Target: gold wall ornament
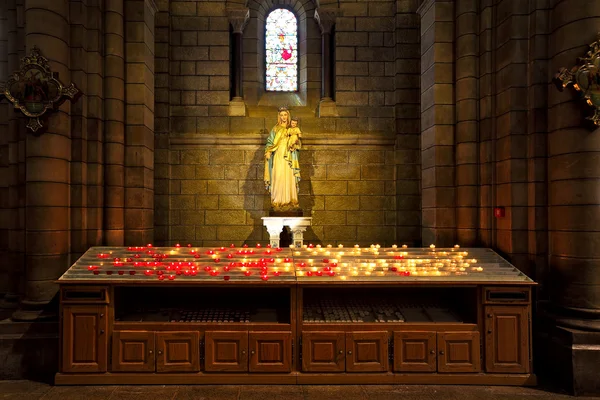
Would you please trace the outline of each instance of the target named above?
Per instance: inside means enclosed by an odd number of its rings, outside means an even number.
[[[15,112],[20,110],[28,119],[27,128],[35,133],[43,127],[40,117],[47,113],[55,111],[68,97],[72,103],[77,100],[81,93],[72,82],[69,86],[63,85],[58,79],[58,73],[51,71],[46,58],[41,55],[38,48],[34,45],[29,56],[25,56],[21,61],[20,69],[12,74],[6,82],[0,82],[0,95],[5,97],[13,104]]]
[[[600,33],[598,33],[596,41],[589,45],[590,48],[585,57],[579,57],[577,60],[577,65],[570,69],[564,68],[560,68],[553,80],[556,85],[558,90],[562,92],[564,88],[570,85],[576,90],[589,106],[593,107],[593,114],[585,119],[592,121],[596,127],[600,126]]]

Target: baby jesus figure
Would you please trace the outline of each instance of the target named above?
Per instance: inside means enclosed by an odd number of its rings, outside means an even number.
[[[289,137],[288,144],[289,151],[295,151],[301,149],[301,143],[300,139],[302,134],[298,125],[298,118],[291,118],[290,125],[290,129],[289,127],[287,132]]]

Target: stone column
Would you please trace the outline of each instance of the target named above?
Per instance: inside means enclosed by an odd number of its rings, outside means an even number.
[[[246,107],[243,98],[243,50],[242,45],[243,31],[249,19],[249,8],[228,8],[227,13],[229,22],[232,26],[233,30],[233,38],[232,61],[233,66],[232,95],[232,99],[229,106],[229,116],[246,116]]]
[[[104,74],[104,39],[103,35],[104,7],[105,2],[88,2],[87,10],[88,20],[87,28],[88,38],[87,56],[88,60],[87,81],[87,147],[86,151],[87,159],[87,172],[86,199],[87,203],[85,207],[84,217],[87,218],[86,229],[83,234],[86,245],[81,247],[84,252],[90,246],[103,245],[103,217],[104,179],[103,168],[104,114],[104,84],[103,80]]]
[[[332,30],[337,18],[339,14],[339,9],[335,8],[321,8],[316,9],[314,17],[319,25],[321,32],[321,50],[322,54],[321,77],[321,99],[319,104],[318,115],[321,117],[330,117],[337,116],[337,112],[336,105],[332,98],[333,77],[332,48]]]
[[[12,315],[14,320],[33,320],[43,316],[42,310],[55,295],[58,288],[53,282],[69,267],[69,228],[71,137],[70,112],[71,105],[68,101],[63,103],[59,110],[47,118],[47,131],[38,136],[27,133],[25,144],[26,162],[26,244],[25,297],[20,303],[21,308]],[[56,73],[61,81],[67,83],[71,81],[69,60],[70,50],[69,2],[65,0],[55,1],[25,0],[25,33],[26,54],[29,54],[33,46],[38,46],[42,55],[48,58],[51,70]]]
[[[138,245],[153,242],[154,213],[154,48],[154,18],[157,8],[153,0],[125,0],[126,33],[125,38],[126,47],[125,60],[126,73],[125,90],[126,112],[125,141],[125,225],[124,240],[126,245]]]
[[[10,220],[10,213],[8,197],[9,170],[8,155],[8,112],[9,104],[6,100],[0,103],[0,132],[6,133],[0,136],[0,258],[4,260],[8,260],[8,243]],[[9,75],[8,68],[8,26],[7,22],[8,6],[8,2],[5,1],[0,4],[0,79],[6,80]],[[9,287],[7,277],[11,274],[12,265],[9,263],[2,263],[5,265],[0,265],[0,292],[6,293]]]
[[[8,263],[10,267],[7,277],[7,291],[0,305],[3,308],[17,308],[21,291],[21,279],[24,267],[24,237],[23,226],[21,217],[22,213],[19,212],[20,198],[19,194],[20,182],[18,163],[19,159],[19,116],[14,111],[14,107],[9,104],[8,129],[8,172],[7,170],[9,219],[8,244]],[[7,22],[8,48],[7,67],[8,71],[16,71],[19,67],[18,47],[19,43],[17,21],[17,5],[15,0],[8,0],[7,5]]]
[[[262,217],[263,224],[266,228],[269,235],[270,240],[270,244],[272,248],[278,248],[280,245],[280,236],[284,226],[283,218],[279,217]]]
[[[294,247],[299,248],[303,247],[303,237],[304,233],[307,229],[307,227],[295,227],[290,229],[292,232],[293,243]]]
[[[170,151],[169,137],[171,132],[170,127],[170,119],[171,108],[169,96],[169,91],[172,82],[177,80],[171,78],[170,69],[170,61],[174,48],[169,45],[172,36],[179,36],[171,31],[171,20],[169,12],[170,2],[164,1],[157,2],[158,9],[155,19],[155,47],[164,49],[164,53],[160,52],[155,55],[155,118],[154,141],[155,145],[154,158],[154,185],[155,189],[154,196],[154,245],[159,246],[166,246],[168,241],[171,222],[171,217],[168,207],[169,203],[168,198],[170,179],[169,157]],[[179,218],[179,211],[175,212]],[[223,24],[227,29],[227,25]]]
[[[600,129],[590,130],[584,128],[581,109],[582,103],[570,88],[561,93],[554,89],[549,92],[548,130],[549,236],[550,262],[548,279],[549,283],[548,290],[555,328],[551,328],[553,339],[550,345],[554,359],[565,359],[569,362],[555,362],[557,373],[563,376],[572,376],[572,389],[577,395],[600,394],[598,383],[598,367],[600,363],[600,166]],[[589,49],[588,45],[597,39],[600,22],[600,2],[594,1],[564,0],[555,4],[550,17],[551,22],[549,44],[550,71],[557,71],[561,67],[569,68],[575,64],[577,57],[584,56]]]
[[[124,246],[124,206],[125,192],[124,188],[125,178],[124,166],[125,148],[125,115],[124,92],[125,71],[124,66],[124,7],[123,0],[105,0],[104,27],[104,44],[105,48],[104,67],[105,72],[104,81],[104,114],[105,118],[104,131],[104,219],[104,244],[110,246]]]
[[[456,235],[455,182],[455,158],[454,137],[455,133],[454,76],[454,2],[446,0],[426,0],[418,9],[421,19],[421,150],[422,196],[422,239],[423,245],[435,244],[439,246],[451,246],[455,244]]]
[[[89,247],[87,238],[88,214],[88,192],[87,188],[88,180],[88,137],[92,132],[93,127],[88,125],[88,95],[90,91],[88,85],[88,71],[95,69],[95,63],[88,61],[88,49],[92,44],[88,37],[88,26],[92,19],[86,2],[79,0],[70,0],[70,28],[71,32],[69,45],[71,54],[70,58],[71,80],[81,92],[81,95],[76,103],[71,106],[70,118],[71,122],[71,143],[70,184],[70,247],[72,258],[77,260]],[[90,33],[89,38],[96,37]]]
[[[478,167],[478,99],[479,89],[478,82],[479,70],[478,66],[479,38],[477,34],[478,25],[478,16],[477,12],[479,0],[456,0],[455,14],[456,16],[455,27],[456,47],[455,87],[456,117],[455,137],[456,155],[456,215],[457,241],[461,246],[470,247],[476,244],[477,238],[478,216]]]

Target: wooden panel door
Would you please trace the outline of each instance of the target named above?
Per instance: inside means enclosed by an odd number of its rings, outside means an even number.
[[[480,345],[479,332],[439,332],[437,335],[437,346],[438,354],[437,359],[438,363],[438,372],[460,373],[463,372],[478,372],[481,370],[480,353]]]
[[[249,368],[249,372],[291,372],[292,346],[292,336],[291,332],[249,332],[249,349],[250,353]]]
[[[431,331],[394,332],[394,371],[399,372],[435,372],[437,369],[436,356],[436,332]]]
[[[388,332],[384,331],[375,331],[373,332],[350,332],[346,333],[346,372],[388,372],[389,366]]]
[[[113,333],[112,348],[112,372],[155,372],[155,333],[146,331],[116,331]]]
[[[199,355],[199,332],[189,331],[184,332],[157,332],[155,337],[156,341],[156,350],[157,354],[156,363],[156,372],[196,372],[200,370]]]
[[[244,372],[248,371],[248,332],[244,331],[207,331],[205,334],[205,371],[210,372]]]
[[[343,372],[345,369],[345,337],[344,332],[330,332],[311,331],[302,333],[302,370],[308,372]]]
[[[62,367],[61,372],[70,373],[76,373],[107,372],[108,338],[107,306],[97,305],[63,305],[62,310]]]
[[[486,371],[494,373],[528,373],[530,370],[529,355],[529,334],[528,311],[528,307],[510,306],[487,306],[485,309],[485,329]]]

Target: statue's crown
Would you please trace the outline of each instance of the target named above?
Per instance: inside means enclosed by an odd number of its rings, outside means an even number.
[[[278,112],[285,111],[289,111],[288,107],[286,106],[280,106],[278,110]]]

